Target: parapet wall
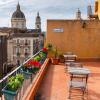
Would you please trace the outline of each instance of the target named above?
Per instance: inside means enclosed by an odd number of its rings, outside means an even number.
[[[65,52],[70,51],[74,52],[79,58],[100,58],[100,21],[98,20],[47,20],[47,30],[46,39],[46,43],[48,43],[48,42],[53,44],[53,45],[57,46],[57,48],[61,51]]]

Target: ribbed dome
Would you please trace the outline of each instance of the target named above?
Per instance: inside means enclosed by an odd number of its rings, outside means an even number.
[[[16,11],[12,14],[12,18],[24,18],[25,20],[25,16],[24,14],[20,9],[20,7],[19,3],[18,3]]]

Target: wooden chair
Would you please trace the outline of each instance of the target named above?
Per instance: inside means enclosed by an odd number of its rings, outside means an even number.
[[[82,69],[83,65],[82,63],[75,62],[71,62],[69,65],[69,67],[81,67]]]
[[[82,100],[84,100],[84,97],[87,89],[87,85],[88,75],[83,75],[81,78],[79,74],[79,77],[78,74],[76,79],[76,75],[74,78],[73,75],[70,76],[69,87],[69,99],[73,98],[71,97],[76,97],[77,96],[82,98]],[[73,93],[74,93],[74,94],[73,95]]]
[[[74,52],[67,52],[64,54],[65,64],[68,65],[72,62],[75,62],[76,61],[76,57],[78,57],[72,53]]]

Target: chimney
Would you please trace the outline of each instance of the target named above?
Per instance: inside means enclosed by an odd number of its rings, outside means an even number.
[[[90,16],[92,15],[92,8],[90,4],[89,4],[87,8],[87,16],[90,20]]]

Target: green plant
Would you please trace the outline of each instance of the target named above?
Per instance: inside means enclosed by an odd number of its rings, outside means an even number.
[[[46,47],[48,48],[48,54],[51,54],[49,56],[50,58],[59,59],[59,56],[60,52],[57,47],[57,46],[50,43],[48,43]]]
[[[16,76],[13,76],[8,79],[7,90],[16,91],[22,84],[24,80],[24,78],[22,74],[16,74]]]
[[[55,47],[53,48],[54,58],[58,58],[58,51],[57,47]]]
[[[39,55],[41,56],[39,57],[45,57],[46,55],[46,53],[45,53],[41,51],[40,51]]]
[[[16,79],[20,81],[22,84],[24,80],[24,79],[22,74],[16,74]]]
[[[40,59],[42,58],[38,55],[34,57],[33,60],[38,61],[42,60]]]
[[[51,43],[47,43],[46,48],[49,50],[51,50],[53,46],[52,45]]]

